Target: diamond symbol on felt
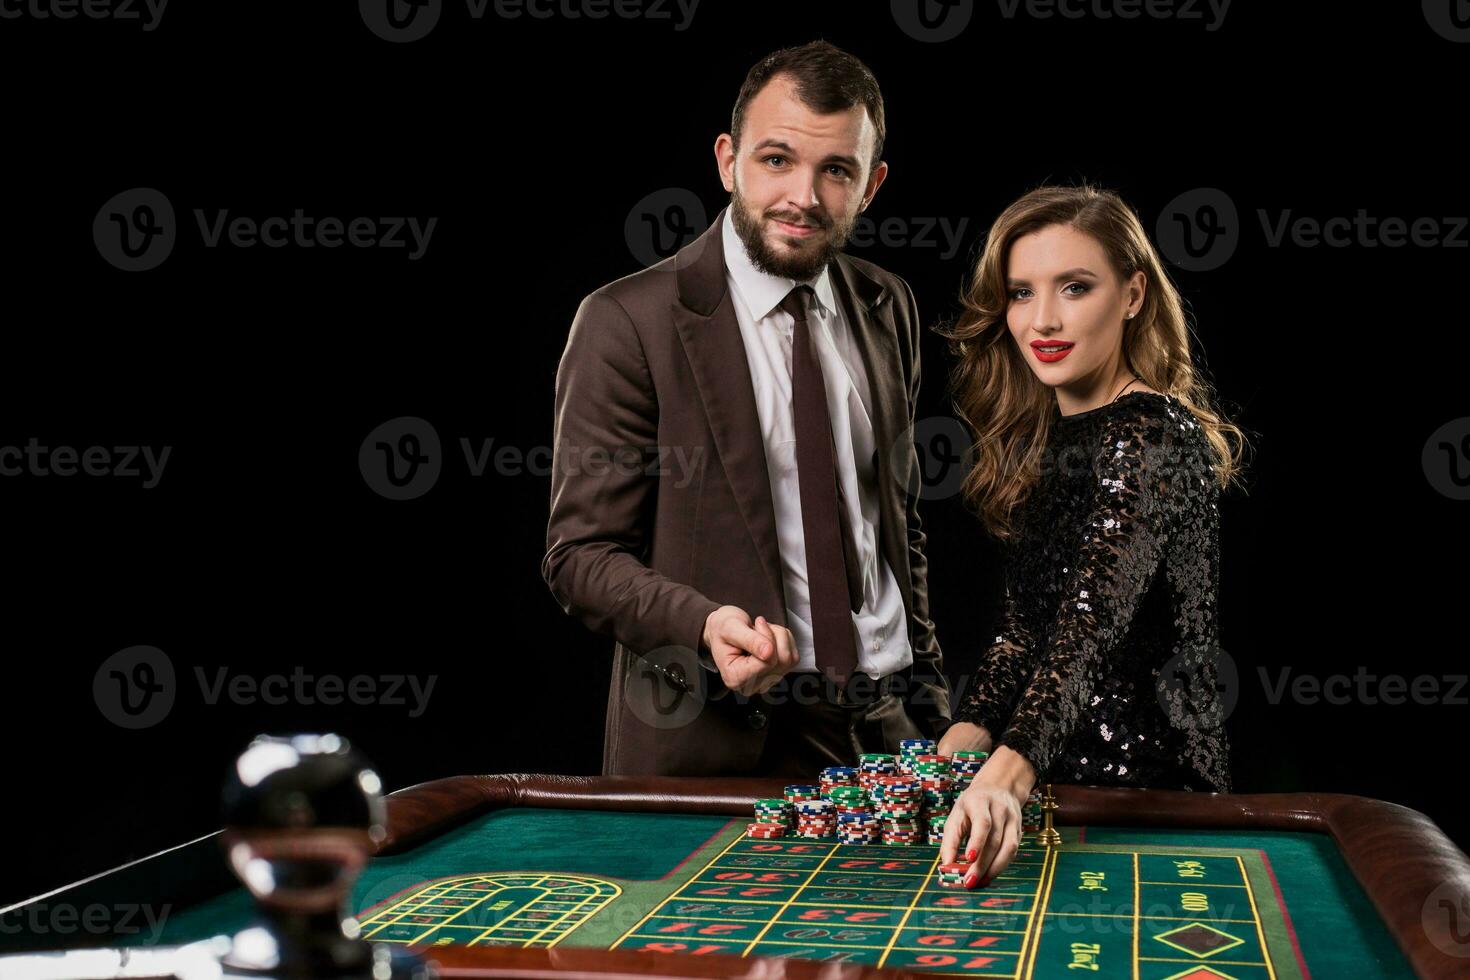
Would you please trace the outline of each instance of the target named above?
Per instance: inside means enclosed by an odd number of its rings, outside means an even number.
[[[1208,967],[1192,967],[1180,973],[1169,976],[1164,980],[1238,980],[1232,976]]]
[[[1206,924],[1196,922],[1155,936],[1156,940],[1200,958],[1207,957],[1242,944],[1243,940]]]

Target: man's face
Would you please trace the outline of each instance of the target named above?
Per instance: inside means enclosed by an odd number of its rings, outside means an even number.
[[[867,171],[876,132],[862,104],[837,113],[817,114],[800,102],[790,77],[777,75],[748,104],[738,154],[729,133],[717,139],[716,153],[725,187],[731,192],[732,222],[756,267],[770,274],[804,281],[815,277],[848,240],[858,214],[872,198],[887,172],[886,163]]]

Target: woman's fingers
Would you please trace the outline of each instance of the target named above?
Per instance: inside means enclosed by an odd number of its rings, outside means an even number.
[[[987,809],[986,818],[987,832],[976,847],[979,853],[975,861],[975,871],[979,875],[981,884],[986,883],[992,875],[990,869],[994,857],[998,852],[1002,843],[1006,824],[1006,812],[1003,800],[997,795],[992,794],[986,799]]]
[[[945,820],[944,832],[941,843],[940,864],[946,864],[957,863],[957,851],[961,842],[966,839],[964,833],[966,822],[963,817],[963,810],[961,806],[955,805]]]
[[[983,797],[970,803],[967,814],[970,825],[965,856],[963,860],[970,863],[965,880],[967,887],[972,887],[979,882],[981,869],[975,862],[980,857],[991,830],[991,818],[987,802]]]
[[[1002,836],[1002,842],[988,869],[984,872],[985,880],[992,880],[1002,874],[1006,870],[1013,859],[1018,849],[1018,824],[1009,822]]]

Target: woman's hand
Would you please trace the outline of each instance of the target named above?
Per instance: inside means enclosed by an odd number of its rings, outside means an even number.
[[[1005,871],[1016,853],[1021,833],[1021,809],[1035,782],[1034,769],[1024,757],[1002,745],[989,758],[971,784],[956,801],[946,822],[940,857],[941,864],[964,862],[971,864],[964,877],[965,888],[983,886]]]
[[[983,726],[966,722],[956,722],[947,729],[939,742],[937,750],[941,756],[952,756],[955,751],[983,751],[988,753],[993,749],[994,741],[988,730]]]

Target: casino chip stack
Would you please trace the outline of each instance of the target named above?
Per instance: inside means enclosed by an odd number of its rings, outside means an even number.
[[[753,838],[764,839],[769,839],[785,837],[787,828],[783,823],[761,822],[757,821],[747,825],[747,835]]]
[[[831,790],[838,786],[859,786],[857,769],[850,767],[829,767],[822,770],[819,778],[820,784],[820,794],[822,798],[831,800]]]
[[[847,812],[838,814],[837,834],[840,843],[854,845],[863,845],[876,843],[879,839],[879,818],[870,812]]]
[[[945,823],[948,813],[932,813],[926,816],[925,821],[927,829],[927,843],[932,846],[940,846],[943,842]]]
[[[1035,832],[1040,830],[1043,822],[1042,815],[1042,793],[1038,790],[1033,790],[1022,808],[1022,817],[1021,826],[1022,832]]]
[[[914,775],[919,780],[925,812],[929,815],[948,813],[955,796],[954,781],[950,761],[944,757],[936,754],[927,754],[915,758],[913,765]]]
[[[872,790],[877,814],[882,822],[882,839],[885,844],[908,846],[920,843],[920,827],[919,820],[922,801],[918,782],[909,776],[889,775],[877,777]]]
[[[957,796],[968,787],[988,757],[988,753],[981,751],[956,751],[952,757],[952,763],[954,779],[954,792]]]
[[[797,836],[814,839],[830,839],[836,834],[838,827],[836,807],[831,801],[820,799],[798,801],[794,803],[797,824],[796,829]]]
[[[758,823],[776,824],[782,827],[783,831],[791,829],[793,825],[793,805],[781,798],[756,799],[754,806],[754,812],[755,818]]]
[[[963,887],[965,875],[970,867],[964,863],[941,864],[936,872],[939,884],[943,887]]]
[[[783,793],[785,801],[793,805],[803,801],[817,800],[822,798],[819,785],[802,784],[786,785]]]
[[[860,785],[865,789],[871,789],[880,776],[896,775],[898,771],[897,760],[894,755],[885,753],[866,753],[860,756],[860,763],[858,775]]]
[[[837,824],[836,828],[839,842],[849,844],[871,844],[878,839],[879,824],[877,815],[873,811],[868,791],[861,786],[851,785],[839,785],[830,788],[830,801],[835,811]]]
[[[920,755],[931,755],[937,752],[937,747],[935,741],[928,739],[905,739],[900,742],[900,754],[898,758],[898,768],[901,773],[913,775],[913,761]]]
[[[946,820],[958,795],[968,787],[988,757],[986,752],[960,751],[947,758],[938,754],[933,740],[903,739],[900,754],[863,753],[858,767],[833,766],[821,770],[818,785],[795,784],[784,787],[784,799],[760,799],[755,806],[756,823],[748,825],[749,836],[767,838],[785,836],[793,832],[803,838],[830,840],[835,835],[839,843],[859,845],[882,843],[895,846],[942,845]],[[1033,791],[1022,810],[1022,832],[1035,832],[1042,826],[1041,792]],[[939,869],[940,885],[961,885],[965,865],[956,865],[957,873]]]

